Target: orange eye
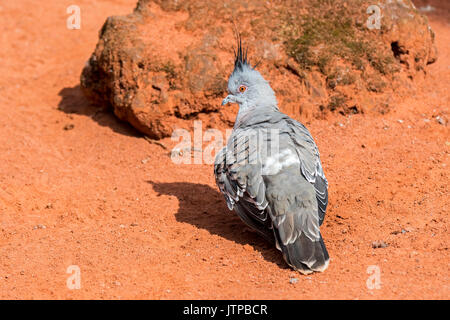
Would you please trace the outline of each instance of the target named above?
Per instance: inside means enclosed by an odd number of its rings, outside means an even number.
[[[239,87],[239,92],[242,93],[246,91],[247,87],[242,85],[242,86]]]

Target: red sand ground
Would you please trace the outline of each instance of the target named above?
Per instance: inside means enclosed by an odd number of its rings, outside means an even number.
[[[302,276],[287,268],[279,252],[246,228],[234,214],[229,212],[214,183],[211,165],[174,165],[163,147],[149,143],[126,124],[120,123],[110,113],[98,113],[82,95],[78,86],[80,71],[96,45],[99,30],[107,16],[128,13],[134,8],[135,0],[75,1],[81,7],[82,21],[81,30],[66,30],[66,8],[74,1],[21,1],[2,1],[0,10],[0,298],[100,299],[111,298],[193,299],[202,298],[317,299],[450,298],[448,217],[449,207],[448,173],[450,142],[448,126],[439,124],[435,117],[449,118],[450,48],[450,28],[448,10],[430,13],[430,23],[436,34],[440,60],[431,65],[415,96],[393,97],[392,111],[384,116],[354,115],[350,117],[331,115],[325,120],[310,120],[306,122],[319,146],[325,171],[330,182],[330,204],[322,231],[332,260],[329,269],[324,273]],[[81,271],[81,290],[69,290],[66,285],[67,267],[78,264]],[[368,265],[378,265],[381,271],[381,289],[369,290],[366,285]],[[61,103],[74,105],[79,112],[70,115],[57,109]],[[373,241],[384,241],[389,247],[372,249]],[[166,138],[163,142],[170,149],[175,143]],[[289,277],[298,277],[298,283],[290,284]],[[62,129],[69,124],[75,125],[71,131]]]

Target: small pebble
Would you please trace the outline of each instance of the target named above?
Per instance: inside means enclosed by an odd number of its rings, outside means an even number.
[[[438,116],[435,118],[436,120],[439,124],[444,125],[446,124],[444,119],[442,117]]]
[[[373,242],[372,243],[372,248],[385,248],[389,245],[387,244],[383,241],[375,241]]]

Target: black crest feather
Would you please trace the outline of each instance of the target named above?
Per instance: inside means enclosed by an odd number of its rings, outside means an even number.
[[[242,44],[242,40],[240,35],[239,34],[237,41],[237,50],[235,50],[235,65],[234,69],[237,70],[242,71],[244,66],[246,65],[250,66],[248,59],[248,48],[243,49]]]

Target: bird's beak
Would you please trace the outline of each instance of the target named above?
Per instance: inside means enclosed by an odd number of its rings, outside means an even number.
[[[229,103],[236,103],[236,100],[234,96],[232,95],[228,95],[222,102],[222,106],[223,106]]]

